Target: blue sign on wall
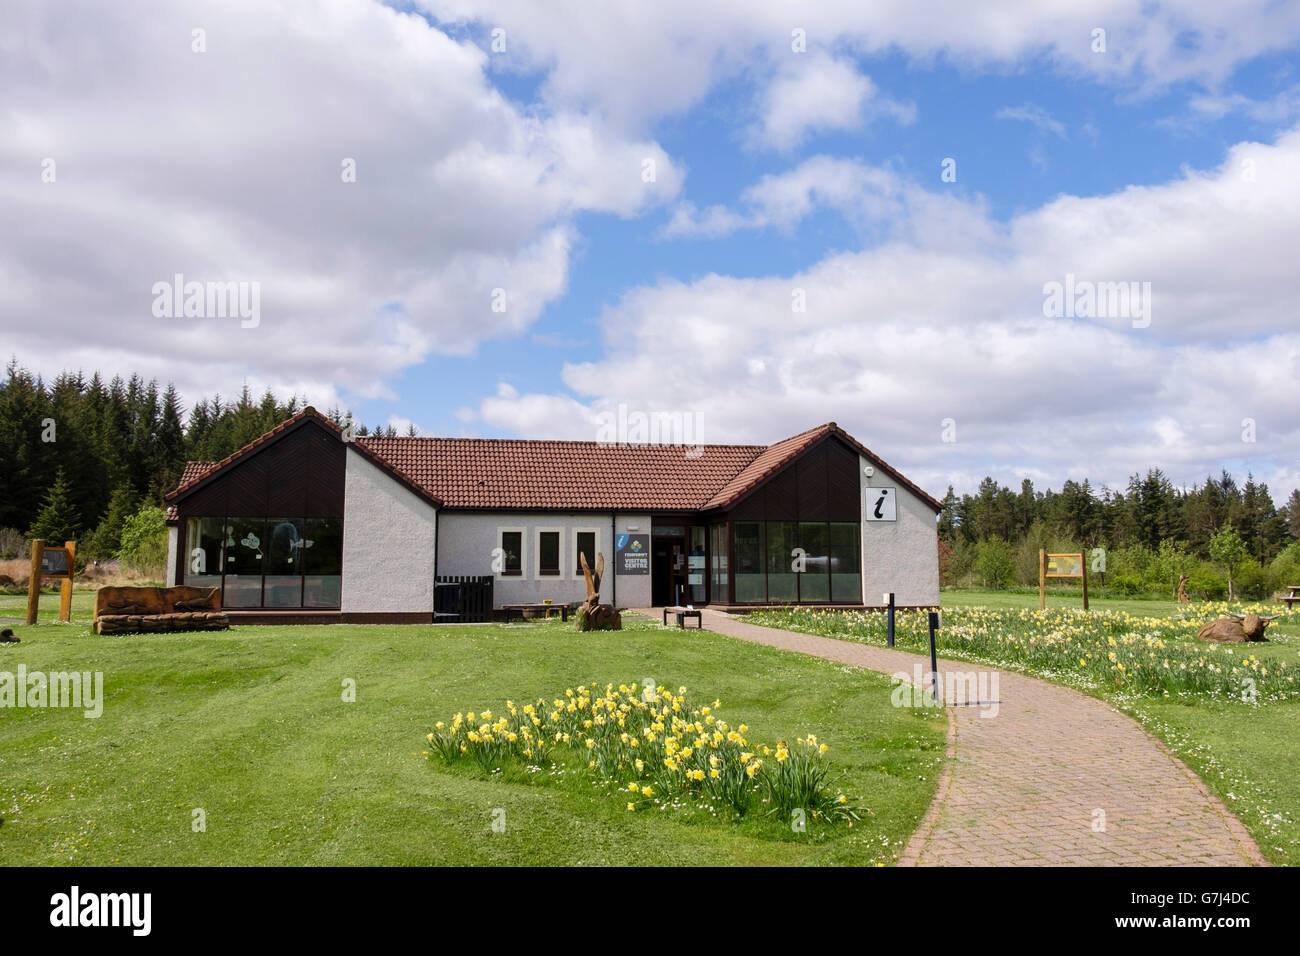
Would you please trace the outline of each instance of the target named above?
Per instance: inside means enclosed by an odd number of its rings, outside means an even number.
[[[615,569],[617,575],[648,575],[650,571],[650,558],[649,535],[641,534],[617,534],[616,538]]]

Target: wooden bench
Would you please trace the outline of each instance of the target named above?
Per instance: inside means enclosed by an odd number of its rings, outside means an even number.
[[[1286,603],[1288,614],[1292,609],[1293,604],[1300,602],[1300,585],[1288,586],[1288,595],[1281,598],[1282,601]]]
[[[685,629],[685,619],[693,617],[697,622],[697,629],[702,629],[702,619],[701,610],[679,606],[666,606],[663,610],[663,625],[667,626],[667,618],[670,613],[674,615],[679,628]]]
[[[500,606],[506,616],[505,623],[509,624],[513,613],[518,611],[522,620],[525,611],[543,611],[560,610],[562,621],[567,622],[569,610],[568,604],[533,603],[524,603],[522,604],[508,604]]]
[[[151,633],[202,630],[222,630],[229,627],[229,618],[220,606],[220,588],[174,587],[106,587],[97,591],[92,628],[98,634]]]

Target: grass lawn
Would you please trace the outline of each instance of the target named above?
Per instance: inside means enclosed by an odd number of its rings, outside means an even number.
[[[243,626],[223,632],[174,635],[94,637],[86,625],[89,609],[81,595],[72,626],[18,627],[23,644],[0,647],[0,671],[103,671],[106,701],[98,720],[69,709],[0,709],[0,862],[11,865],[298,865],[689,864],[766,865],[891,863],[930,803],[944,750],[944,719],[926,710],[891,707],[888,677],[718,636],[631,622],[622,633],[579,635],[557,621],[501,626]],[[749,724],[751,740],[769,742],[814,733],[829,744],[840,787],[871,814],[852,827],[811,822],[803,834],[772,818],[724,819],[696,809],[627,813],[623,797],[575,766],[531,775],[515,767],[494,776],[428,759],[425,734],[456,712],[556,696],[579,684],[641,681],[649,676],[665,686],[685,685],[695,701],[722,699],[721,717]],[[343,702],[343,681],[356,680],[356,703]],[[206,813],[206,832],[192,832],[193,809]],[[492,832],[493,811],[505,810],[505,833]]]
[[[1082,615],[1079,599],[1049,595],[1047,616],[1037,616],[1038,594],[963,590],[944,590],[941,601],[948,611],[937,639],[942,655],[1008,667],[1072,686],[1110,701],[1140,721],[1192,767],[1249,829],[1266,856],[1275,864],[1300,865],[1300,745],[1295,736],[1300,717],[1300,611],[1270,627],[1268,643],[1213,645],[1195,639],[1196,623],[1177,619],[1182,615],[1207,613],[1194,606],[1151,600],[1089,600],[1095,615]],[[797,611],[752,616],[753,621],[845,639],[884,644],[883,616]],[[929,642],[919,615],[901,616],[898,649],[922,652]],[[1247,675],[1259,685],[1255,702],[1243,701],[1240,688]],[[1257,659],[1247,666],[1245,654]]]

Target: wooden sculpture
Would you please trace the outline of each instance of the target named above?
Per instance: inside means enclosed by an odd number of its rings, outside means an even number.
[[[580,561],[584,576],[587,592],[587,599],[578,609],[576,613],[577,630],[581,631],[602,630],[621,630],[621,615],[612,605],[600,603],[599,593],[600,585],[604,572],[604,554],[597,552],[596,567],[594,573],[589,566],[585,554],[580,554]]]
[[[1268,641],[1264,634],[1265,630],[1272,621],[1276,620],[1279,615],[1264,617],[1252,614],[1233,615],[1207,622],[1200,628],[1197,637],[1203,640],[1221,643],[1257,642]]]

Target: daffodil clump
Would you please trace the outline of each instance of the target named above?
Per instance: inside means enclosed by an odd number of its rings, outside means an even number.
[[[1256,644],[1214,644],[1194,639],[1203,622],[1231,613],[1276,614],[1276,606],[1208,603],[1194,606],[1177,618],[1142,617],[1125,612],[1105,611],[968,608],[945,609],[936,647],[953,656],[1007,666],[1013,669],[1075,679],[1076,683],[1113,689],[1130,696],[1200,695],[1255,704],[1300,696],[1295,668],[1277,660],[1260,660]],[[831,637],[883,644],[887,635],[885,615],[874,612],[845,612],[793,608],[750,615],[752,622]],[[910,649],[928,648],[927,618],[925,612],[899,611],[896,624],[896,645]]]
[[[788,819],[797,809],[813,820],[852,821],[860,817],[843,793],[832,787],[827,746],[812,735],[773,747],[749,741],[747,724],[732,725],[718,716],[722,702],[696,706],[688,702],[684,686],[675,694],[659,686],[630,684],[569,688],[561,696],[521,706],[507,700],[504,713],[459,713],[427,735],[432,756],[449,762],[471,760],[488,773],[511,760],[544,767],[554,747],[575,752],[588,770],[613,786],[628,811],[686,805],[727,808],[740,817],[756,811]]]

